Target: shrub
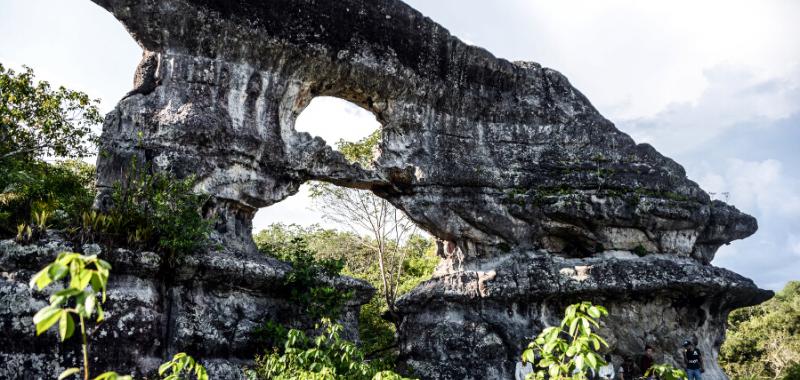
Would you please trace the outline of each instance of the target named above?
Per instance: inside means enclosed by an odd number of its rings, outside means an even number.
[[[637,255],[637,256],[642,257],[646,256],[648,252],[647,251],[645,247],[641,245],[637,245],[633,250],[632,252]]]
[[[390,371],[381,371],[364,360],[364,355],[354,343],[341,339],[340,334],[343,326],[332,323],[327,318],[322,321],[322,333],[316,337],[310,338],[302,331],[293,329],[288,332],[283,353],[274,352],[256,358],[255,367],[247,371],[248,377],[252,379],[290,380],[299,379],[352,380],[403,380],[402,376]]]
[[[194,188],[195,181],[193,177],[178,179],[171,175],[162,173],[148,173],[144,170],[139,170],[133,161],[131,172],[122,183],[115,184],[111,195],[113,206],[108,217],[119,224],[109,229],[118,244],[127,244],[166,253],[172,257],[193,252],[204,245],[212,229],[213,221],[202,217],[202,208],[208,200],[208,196],[195,193]],[[123,236],[128,236],[127,242],[120,241]]]
[[[33,225],[32,216],[36,213],[47,212],[49,227],[62,228],[75,224],[80,218],[82,211],[90,208],[94,198],[94,167],[81,161],[64,161],[52,164],[39,160],[19,160],[7,159],[0,167],[0,237],[8,237],[16,233],[16,225]]]

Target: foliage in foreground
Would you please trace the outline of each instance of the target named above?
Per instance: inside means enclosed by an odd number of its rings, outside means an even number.
[[[343,340],[340,336],[342,326],[324,318],[322,325],[322,332],[317,336],[312,338],[307,336],[304,332],[295,329],[289,330],[283,353],[274,352],[256,358],[256,364],[254,368],[248,371],[248,376],[251,380],[260,379],[283,380],[315,379],[324,380],[401,380],[405,378],[391,371],[383,371],[366,361],[363,353],[354,343]]]
[[[609,314],[604,307],[586,301],[568,306],[565,311],[565,315],[560,325],[545,328],[523,352],[522,357],[523,363],[533,363],[534,371],[526,376],[526,380],[541,380],[545,379],[560,380],[585,380],[589,378],[589,372],[596,373],[600,367],[607,364],[600,353],[604,348],[608,348],[607,342],[592,330],[600,328],[598,319]],[[655,364],[646,371],[645,377],[652,375],[661,380],[682,380],[687,378],[685,372],[668,364]]]
[[[645,371],[645,378],[654,377],[661,380],[682,380],[687,378],[686,372],[684,370],[676,368],[669,364],[655,364]]]
[[[592,305],[589,301],[567,306],[564,318],[559,326],[546,327],[535,339],[522,354],[522,360],[526,363],[533,363],[537,369],[525,378],[529,380],[555,379],[587,379],[587,373],[590,369],[596,371],[601,366],[606,364],[599,350],[608,346],[605,340],[593,332],[592,328],[599,328],[598,318],[608,314],[604,307]]]
[[[86,256],[78,253],[62,252],[54,261],[35,274],[30,281],[30,286],[41,291],[52,284],[64,280],[65,284],[62,290],[57,291],[50,296],[50,305],[39,310],[33,317],[37,335],[44,333],[57,323],[58,334],[62,342],[71,337],[76,332],[75,318],[79,320],[80,334],[82,341],[82,369],[75,367],[66,369],[58,376],[59,380],[83,373],[83,379],[90,379],[89,354],[89,333],[86,327],[91,318],[96,315],[95,323],[99,324],[105,320],[102,305],[106,300],[106,290],[111,267],[109,263],[93,255]],[[208,380],[205,368],[185,353],[179,353],[170,361],[160,366],[158,375],[166,375],[163,380],[180,380],[183,372],[194,373],[197,380]],[[131,376],[109,371],[99,375],[93,380],[132,380]]]
[[[720,351],[720,363],[725,371],[733,378],[784,379],[800,379],[800,281],[790,281],[774,298],[756,306],[734,310],[729,316],[727,338]]]

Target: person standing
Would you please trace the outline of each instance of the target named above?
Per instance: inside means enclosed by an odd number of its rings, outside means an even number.
[[[620,380],[632,380],[636,377],[633,376],[634,370],[633,360],[627,356],[623,356],[621,365],[619,367],[617,378]]]
[[[704,365],[701,353],[695,348],[695,344],[689,340],[683,342],[684,352],[684,356],[685,368],[688,380],[702,380],[702,374],[704,371]]]
[[[653,366],[654,362],[654,350],[652,346],[646,344],[645,350],[645,354],[641,358],[639,364],[640,364],[641,376],[644,377],[648,370]],[[645,378],[655,378],[651,375]]]

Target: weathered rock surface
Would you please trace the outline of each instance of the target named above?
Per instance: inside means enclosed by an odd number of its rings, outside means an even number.
[[[657,361],[682,366],[681,343],[687,339],[695,339],[706,360],[705,379],[726,379],[716,360],[724,336],[728,312],[735,308],[759,303],[771,297],[771,292],[758,289],[750,280],[724,269],[700,265],[688,258],[679,258],[669,255],[654,255],[641,258],[627,252],[608,252],[593,258],[554,258],[546,252],[529,252],[507,255],[475,268],[440,276],[423,284],[401,299],[398,306],[407,314],[400,331],[425,331],[425,334],[411,333],[401,334],[401,358],[414,372],[425,374],[428,379],[511,379],[523,349],[543,328],[560,322],[565,307],[572,303],[589,300],[607,307],[609,314],[598,334],[607,338],[614,363],[619,366],[625,356],[636,362],[648,343],[657,349]],[[492,365],[474,365],[486,362]]]
[[[300,184],[313,179],[372,190],[392,202],[433,235],[456,244],[465,259],[500,254],[510,246],[583,256],[608,249],[643,249],[710,261],[719,245],[754,233],[757,221],[726,204],[710,200],[677,163],[614,128],[560,73],[531,62],[509,62],[451,36],[448,31],[398,0],[295,1],[129,0],[94,0],[119,18],[145,51],[132,91],[106,119],[98,165],[100,186],[112,186],[134,156],[164,171],[198,175],[201,189],[215,196],[228,223],[219,229],[233,241],[248,241],[253,212],[296,193]],[[352,165],[322,141],[294,130],[294,119],[314,97],[324,95],[347,99],[374,113],[384,129],[374,170]]]
[[[398,0],[236,0],[93,0],[116,16],[145,50],[132,90],[106,118],[98,161],[98,185],[107,190],[126,173],[132,159],[181,176],[197,175],[199,189],[213,196],[208,211],[220,217],[215,232],[231,251],[252,252],[251,221],[256,210],[291,196],[309,179],[370,190],[385,198],[442,241],[442,263],[436,277],[406,297],[401,304],[401,357],[420,377],[434,379],[507,379],[526,339],[559,317],[558,310],[570,301],[589,298],[609,306],[612,316],[607,326],[617,356],[640,352],[645,342],[656,343],[672,362],[677,341],[696,334],[706,355],[714,355],[724,335],[724,318],[732,308],[757,303],[770,296],[745,279],[709,265],[719,245],[751,235],[757,228],[755,219],[724,203],[713,200],[686,176],[682,167],[645,144],[637,144],[607,120],[560,73],[531,62],[509,62],[451,36],[448,31]],[[182,317],[168,317],[184,330],[171,329],[158,340],[139,341],[125,359],[135,367],[179,343],[220,358],[246,354],[227,312],[197,314],[192,311],[242,308],[257,313],[275,313],[289,306],[263,295],[230,299],[228,291],[212,291],[230,272],[211,268],[192,271],[175,292],[155,292],[163,285],[134,276],[124,288],[151,306],[155,300],[188,310]],[[295,131],[294,120],[315,95],[347,99],[374,113],[383,126],[380,154],[371,169],[352,165],[320,139]],[[278,266],[267,263],[238,276],[243,282],[271,279]],[[166,312],[131,311],[144,330],[153,328]],[[18,267],[7,269],[9,289],[20,289]],[[644,258],[614,258],[620,250],[650,255]],[[209,326],[221,326],[206,339],[195,333]],[[707,378],[725,378],[714,363]],[[32,349],[28,352],[50,360],[52,354]],[[24,296],[21,290],[8,293],[10,298]],[[198,269],[215,261],[198,260]],[[23,326],[18,317],[3,320]],[[98,206],[110,206],[101,194]],[[15,361],[27,356],[4,354]]]
[[[90,359],[95,374],[110,370],[133,374],[140,378],[153,375],[160,364],[178,352],[186,352],[204,361],[212,379],[244,379],[242,368],[251,363],[260,348],[254,330],[269,319],[298,328],[313,328],[313,321],[305,320],[298,306],[289,302],[281,280],[291,268],[286,264],[270,258],[239,259],[230,253],[207,253],[189,257],[177,266],[168,268],[160,256],[150,252],[142,253],[119,249],[99,254],[112,264],[107,303],[103,306],[107,317],[91,335]],[[36,338],[32,316],[47,303],[48,292],[35,292],[28,285],[31,276],[54,259],[61,252],[73,249],[56,238],[38,245],[21,246],[10,240],[0,241],[0,321],[3,333],[0,337],[0,379],[52,379],[66,368],[81,366],[80,338],[73,338],[62,345],[54,330]],[[359,307],[370,299],[374,290],[366,283],[346,278],[337,278],[334,284],[344,290],[354,290],[355,294],[346,307],[341,319],[350,338],[357,339],[357,319]],[[84,246],[86,252],[101,252],[99,246]]]

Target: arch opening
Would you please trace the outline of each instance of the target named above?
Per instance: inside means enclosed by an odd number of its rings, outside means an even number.
[[[294,246],[294,239],[301,239],[317,260],[336,259],[345,261],[342,274],[366,281],[377,290],[372,300],[362,310],[359,327],[367,351],[375,350],[388,339],[394,340],[398,318],[394,304],[400,296],[431,277],[439,261],[437,250],[439,246],[432,236],[387,200],[376,195],[370,190],[324,178],[303,183],[298,193],[282,201],[259,210],[253,221],[253,238],[259,250],[269,254],[270,247]],[[294,131],[322,139],[330,149],[343,155],[348,162],[356,163],[366,170],[374,170],[373,163],[379,158],[380,132],[381,125],[373,113],[346,100],[333,97],[315,97],[295,118]],[[395,316],[385,320],[384,315]]]

